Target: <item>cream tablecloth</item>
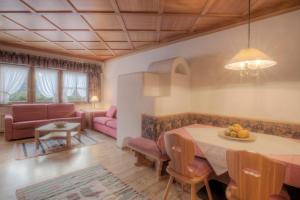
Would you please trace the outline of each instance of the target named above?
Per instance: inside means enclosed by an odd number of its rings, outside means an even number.
[[[286,162],[288,164],[288,168],[286,176],[286,182],[297,187],[300,187],[300,145],[299,141],[287,138],[271,135],[256,133],[254,133],[257,137],[256,141],[252,142],[246,142],[236,141],[225,139],[219,136],[219,132],[224,131],[224,128],[208,127],[186,127],[185,130],[193,139],[211,165],[217,175],[220,175],[228,171],[226,160],[226,152],[228,149],[237,150],[242,150],[253,151],[273,158],[279,160]]]

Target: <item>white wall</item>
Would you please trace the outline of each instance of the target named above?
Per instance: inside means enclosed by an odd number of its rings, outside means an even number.
[[[117,77],[121,74],[145,71],[152,62],[179,56],[187,59],[192,69],[192,94],[191,111],[236,116],[296,122],[300,122],[300,58],[299,54],[300,50],[300,28],[299,24],[300,18],[300,11],[295,11],[286,14],[255,22],[252,25],[252,46],[261,50],[276,60],[279,63],[275,67],[265,70],[262,75],[260,83],[249,82],[245,83],[240,83],[238,73],[226,70],[222,66],[240,49],[246,47],[247,37],[247,28],[245,25],[223,31],[177,43],[125,57],[118,58],[105,62],[104,93],[104,101],[108,104],[116,104],[117,94]]]
[[[117,134],[117,145],[121,147],[126,146],[128,137],[137,137],[141,135],[141,129],[142,113],[151,113],[152,115],[154,103],[152,97],[144,97],[143,92],[143,85],[144,73],[132,73],[130,74],[120,75],[118,78],[118,96],[117,103],[118,107]]]

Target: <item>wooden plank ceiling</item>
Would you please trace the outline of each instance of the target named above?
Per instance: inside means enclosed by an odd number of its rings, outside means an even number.
[[[17,47],[23,47],[36,50],[40,50],[98,60],[104,60],[144,48],[175,40],[196,34],[206,33],[216,30],[220,30],[233,25],[243,23],[247,18],[247,0],[0,0],[0,43]],[[252,0],[252,10],[254,18],[261,18],[274,15],[280,13],[298,9],[300,5],[300,0]]]

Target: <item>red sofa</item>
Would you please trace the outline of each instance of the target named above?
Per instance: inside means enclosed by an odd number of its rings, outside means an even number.
[[[12,114],[5,115],[5,139],[9,141],[9,140],[20,139],[24,138],[33,137],[34,135],[35,128],[51,122],[60,121],[76,122],[81,123],[81,130],[85,129],[85,112],[75,111],[75,105],[70,103],[64,103],[62,104],[16,104],[12,105]]]
[[[111,106],[108,111],[102,112],[93,112],[91,113],[92,127],[95,130],[105,134],[116,139],[117,135],[117,109],[115,106]]]

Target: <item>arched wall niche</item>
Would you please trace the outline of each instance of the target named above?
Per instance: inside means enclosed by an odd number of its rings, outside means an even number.
[[[180,57],[175,57],[177,58],[173,58],[165,60],[155,62],[151,63],[149,67],[148,68],[148,72],[157,73],[167,73],[171,75],[178,74],[190,76],[190,68],[188,63],[184,58]]]
[[[153,63],[149,66],[148,71],[144,73],[144,95],[152,97],[165,97],[170,96],[172,92],[172,88],[176,91],[175,87],[181,84],[185,85],[190,83],[190,68],[187,61],[184,58],[178,57],[170,59],[159,61]]]

